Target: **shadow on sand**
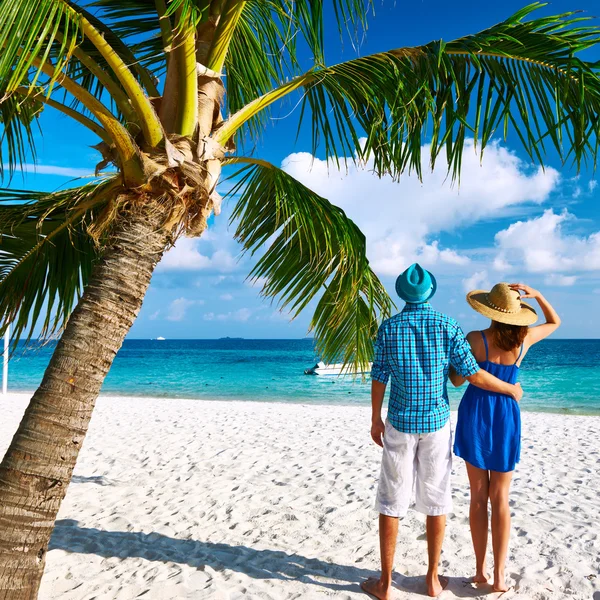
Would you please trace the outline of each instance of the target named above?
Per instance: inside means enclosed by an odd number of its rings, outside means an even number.
[[[249,547],[174,538],[157,533],[116,532],[80,527],[76,520],[58,520],[50,544],[50,550],[59,549],[69,552],[124,558],[136,557],[151,561],[185,564],[201,570],[208,566],[216,571],[225,569],[240,572],[257,579],[293,580],[335,591],[361,592],[359,584],[367,578],[377,575],[375,571],[354,566],[340,565],[281,551],[253,549]],[[424,577],[408,577],[394,573],[394,586],[400,590],[426,597]],[[475,597],[482,594],[482,590],[475,590],[463,578],[451,577],[448,588],[456,597]]]
[[[102,486],[112,485],[105,477],[101,476],[90,476],[90,477],[74,475],[71,480],[72,483],[90,483]]]

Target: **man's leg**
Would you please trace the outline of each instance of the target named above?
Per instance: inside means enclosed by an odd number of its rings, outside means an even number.
[[[398,518],[380,514],[379,519],[380,552],[381,558],[381,575],[379,579],[369,579],[361,585],[363,590],[381,600],[389,600],[391,592],[392,574],[397,537],[398,529]]]
[[[428,557],[429,563],[426,581],[428,589],[428,594],[433,597],[439,595],[447,584],[447,580],[444,578],[440,581],[438,570],[445,530],[446,522],[446,515],[441,515],[437,516],[427,516],[426,523],[426,533],[428,549]]]
[[[379,513],[379,533],[382,570],[380,578],[372,578],[362,583],[361,587],[364,591],[381,600],[389,600],[391,592],[392,573],[398,529],[398,522],[400,518],[405,516],[411,499],[415,473],[415,454],[419,435],[415,434],[408,434],[397,431],[390,424],[386,423],[380,478],[377,492],[376,509]]]
[[[417,465],[416,486],[416,508],[427,516],[427,535],[429,564],[426,581],[428,594],[433,597],[439,595],[448,583],[447,578],[438,576],[438,568],[445,531],[446,514],[452,510],[452,505],[450,479],[452,462],[450,425],[448,421],[443,428],[435,432],[421,435],[419,440],[416,458]]]

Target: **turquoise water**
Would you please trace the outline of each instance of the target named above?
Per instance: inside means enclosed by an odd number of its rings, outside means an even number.
[[[303,371],[317,362],[311,340],[225,340],[127,340],[116,358],[103,389],[104,394],[191,398],[196,399],[224,399],[345,404],[369,404],[369,384],[346,377],[306,376]],[[600,340],[547,340],[531,348],[522,366],[521,379],[525,393],[521,406],[523,410],[595,414],[600,414]],[[19,348],[11,359],[9,367],[9,390],[14,391],[33,391],[40,382],[53,346]],[[463,392],[450,387],[451,402],[455,408]]]

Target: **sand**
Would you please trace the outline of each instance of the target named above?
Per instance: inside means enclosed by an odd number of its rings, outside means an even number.
[[[369,440],[369,407],[318,406],[271,403],[223,402],[101,397],[53,535],[40,594],[42,600],[216,599],[365,599],[357,584],[378,570],[377,515],[372,511],[381,451]],[[600,417],[523,413],[523,456],[516,472],[511,497],[513,527],[507,571],[514,590],[503,598],[600,600],[600,485]],[[475,589],[466,581],[475,566],[468,527],[468,485],[463,461],[455,458],[453,479],[454,511],[449,517],[441,569],[451,580],[441,598],[493,598],[489,588]],[[422,516],[412,510],[401,524],[396,559],[394,598],[423,598],[426,549]],[[0,400],[0,453],[4,453],[28,400],[26,395],[12,394]]]

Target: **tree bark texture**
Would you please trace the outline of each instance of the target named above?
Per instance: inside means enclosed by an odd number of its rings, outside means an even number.
[[[64,333],[54,352],[41,384],[33,396],[9,448],[0,466],[0,600],[34,600],[37,596],[51,534],[59,508],[64,497],[84,439],[101,386],[124,339],[139,312],[153,272],[169,241],[169,234],[160,227],[162,214],[145,211],[140,207],[120,220],[107,248],[95,267],[89,283],[69,320]]]

